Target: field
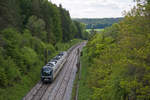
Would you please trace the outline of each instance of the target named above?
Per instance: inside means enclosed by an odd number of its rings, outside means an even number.
[[[105,29],[94,29],[94,31],[100,32],[104,30]],[[93,29],[86,29],[87,32],[89,32]]]

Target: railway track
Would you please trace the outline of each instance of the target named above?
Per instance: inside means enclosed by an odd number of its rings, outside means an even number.
[[[80,48],[80,49],[86,44],[84,43],[80,43],[82,44],[78,44],[74,46],[68,50],[69,53],[68,58],[62,69],[56,78],[53,82],[54,83],[48,84],[43,84],[41,81],[37,83],[34,88],[30,90],[30,92],[21,100],[68,100],[71,98],[67,96],[71,93],[73,82],[76,72],[77,68],[76,70],[76,65],[78,56],[77,53],[77,49]]]
[[[48,87],[51,85],[49,84],[42,84],[42,85],[39,89],[35,95],[32,96],[34,97],[30,100],[41,100]]]

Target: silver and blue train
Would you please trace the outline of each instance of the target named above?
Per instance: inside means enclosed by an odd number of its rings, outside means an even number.
[[[42,68],[41,73],[41,81],[44,82],[51,82],[55,79],[59,72],[62,68],[67,59],[67,54],[68,56],[67,52],[62,52],[60,53],[50,61]]]

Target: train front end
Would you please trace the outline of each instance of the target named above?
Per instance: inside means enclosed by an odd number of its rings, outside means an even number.
[[[44,66],[41,71],[41,81],[44,82],[52,82],[53,80],[53,69],[51,67],[45,66]]]

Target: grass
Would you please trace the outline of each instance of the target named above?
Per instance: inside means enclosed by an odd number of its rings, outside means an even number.
[[[75,100],[76,94],[76,87],[78,83],[78,78],[79,72],[78,74],[77,72],[76,77],[74,81],[72,92],[71,100]]]
[[[81,78],[79,82],[79,91],[78,100],[90,100],[91,89],[88,87],[88,81],[87,83],[88,75],[88,65],[87,60],[88,58],[86,54],[85,49],[83,51],[83,56],[81,58],[81,69],[82,67],[81,72]]]
[[[95,31],[100,32],[104,30],[105,29],[94,29]],[[93,29],[86,29],[87,32],[89,32]]]
[[[76,76],[76,80],[74,81],[74,85],[72,93],[72,99],[70,100],[74,100],[75,94],[76,89],[75,88],[77,84],[78,80],[79,82],[79,87],[78,91],[79,89],[78,94],[78,100],[90,100],[91,89],[88,87],[88,81],[87,83],[88,75],[88,65],[87,60],[88,58],[85,51],[85,47],[83,50],[83,56],[81,56],[81,78],[79,81],[77,77],[78,77],[78,73]]]

